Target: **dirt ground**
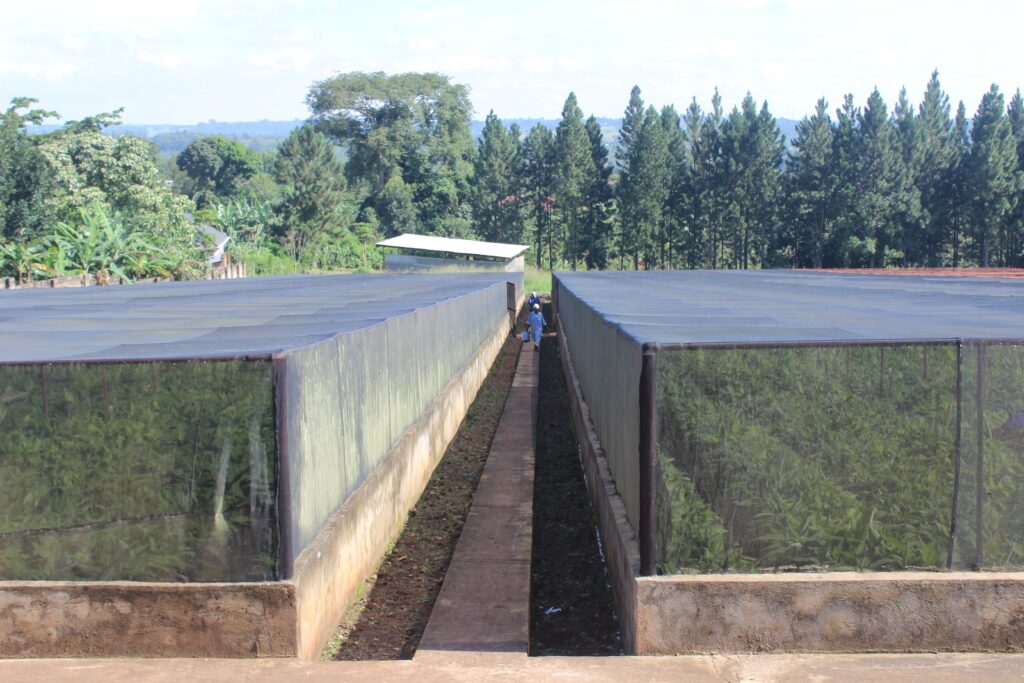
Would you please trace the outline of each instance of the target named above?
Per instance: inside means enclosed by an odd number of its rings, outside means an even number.
[[[410,513],[403,530],[373,579],[364,587],[361,597],[346,615],[324,654],[325,659],[354,660],[408,659],[413,656],[429,617],[466,518],[510,389],[522,341],[511,336],[500,352],[455,438],[440,462],[415,508]]]
[[[610,655],[623,653],[604,561],[600,553],[595,520],[586,488],[570,411],[569,396],[561,364],[556,337],[542,339],[534,495],[531,603],[531,655]],[[544,316],[550,321],[550,313],[547,309]]]

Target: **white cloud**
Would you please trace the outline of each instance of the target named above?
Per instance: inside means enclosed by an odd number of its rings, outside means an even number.
[[[175,69],[185,64],[187,60],[185,56],[179,52],[172,50],[166,50],[157,52],[140,52],[137,56],[140,61],[169,69]]]
[[[315,60],[315,55],[312,51],[298,47],[290,47],[279,51],[251,55],[248,60],[251,65],[272,71],[277,71],[291,69],[299,70],[307,67]]]
[[[64,80],[74,75],[79,69],[78,65],[70,63],[61,62],[44,64],[42,63],[22,62],[6,59],[0,59],[0,74],[9,74],[26,76],[51,81]]]

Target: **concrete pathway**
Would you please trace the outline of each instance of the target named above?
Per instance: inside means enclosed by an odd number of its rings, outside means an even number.
[[[534,352],[532,343],[523,343],[511,388],[471,508],[438,597],[415,656],[417,660],[425,655],[442,651],[503,652],[526,654],[529,645],[530,591],[535,434],[539,376],[539,353]]]

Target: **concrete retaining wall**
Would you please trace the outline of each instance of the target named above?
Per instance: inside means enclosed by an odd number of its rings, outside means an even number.
[[[509,332],[507,326],[499,325],[499,329],[485,342],[460,375],[450,382],[425,414],[407,430],[385,459],[323,527],[315,539],[298,557],[295,564],[295,579],[298,619],[298,657],[310,659],[316,658],[331,635],[343,612],[355,597],[356,590],[377,568],[389,542],[394,539],[408,512],[417,502],[437,464],[455,435]]]
[[[763,652],[921,652],[944,651],[1024,651],[1024,573],[920,572],[859,573],[853,572],[639,577],[639,546],[589,415],[561,329],[559,341],[586,477],[606,557],[626,654],[652,655]]]
[[[177,656],[214,657],[292,657],[296,651],[295,589],[289,582],[269,583],[197,584],[116,582],[0,582],[0,657],[63,657],[108,656],[156,657]]]

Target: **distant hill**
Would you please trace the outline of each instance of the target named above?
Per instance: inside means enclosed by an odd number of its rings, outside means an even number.
[[[160,152],[167,155],[180,152],[195,139],[211,135],[219,135],[236,140],[257,151],[272,151],[293,129],[302,125],[305,121],[296,119],[287,121],[221,122],[213,120],[192,125],[160,124],[133,124],[117,125],[106,128],[104,132],[114,136],[131,135],[150,140],[156,144]],[[602,128],[604,142],[609,147],[610,157],[614,158],[621,118],[596,117]],[[507,127],[517,123],[524,135],[535,125],[540,124],[553,131],[559,123],[559,119],[527,118],[510,118],[502,120]],[[797,121],[780,117],[776,122],[784,136],[790,141],[795,138]],[[46,133],[60,128],[59,123],[30,127],[32,133]],[[473,120],[470,127],[474,138],[479,138],[484,125],[483,120]]]

